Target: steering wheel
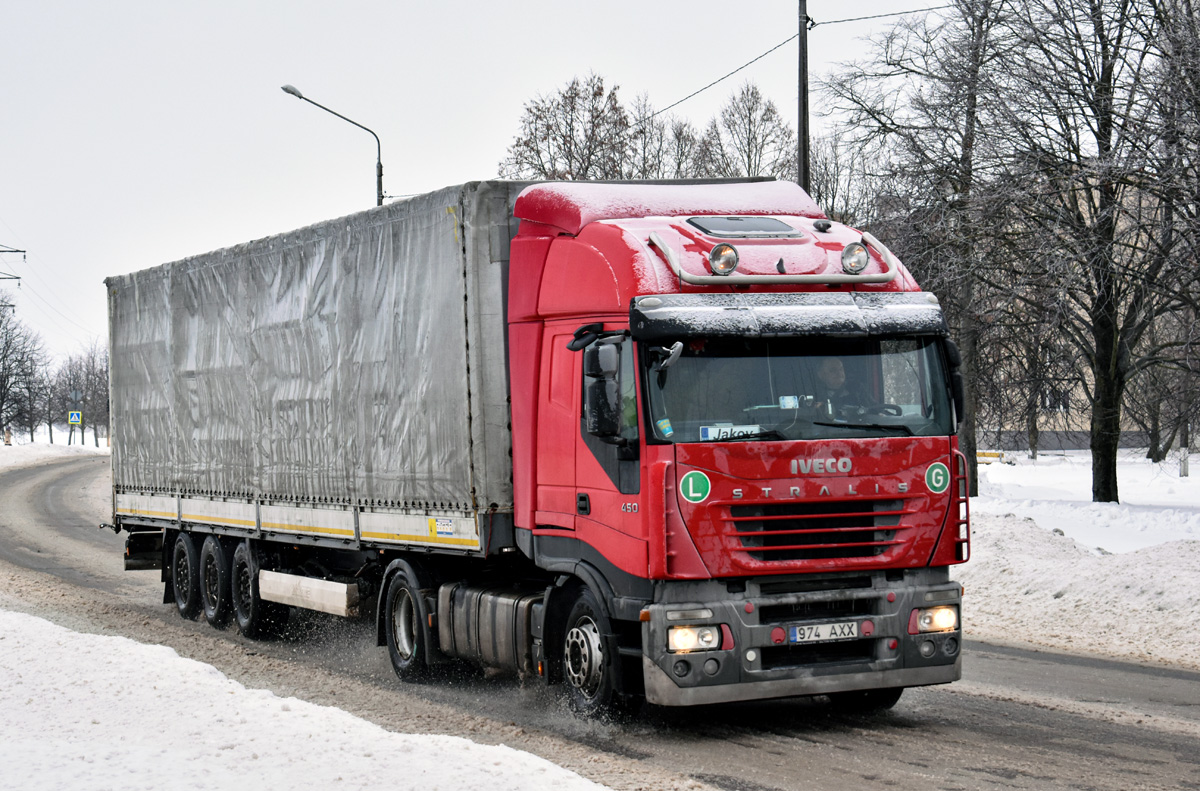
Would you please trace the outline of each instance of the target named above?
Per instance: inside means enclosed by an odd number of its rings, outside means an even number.
[[[899,405],[888,403],[873,405],[866,408],[866,412],[873,414],[888,415],[898,417],[903,416],[903,409]]]

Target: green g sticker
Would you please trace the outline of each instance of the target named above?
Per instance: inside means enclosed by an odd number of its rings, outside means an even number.
[[[711,485],[709,478],[702,472],[693,470],[685,474],[680,481],[680,492],[682,497],[690,503],[701,503],[710,495]]]
[[[936,462],[928,467],[925,476],[925,481],[928,488],[932,493],[940,494],[948,489],[950,482],[950,473],[946,465],[940,462]]]

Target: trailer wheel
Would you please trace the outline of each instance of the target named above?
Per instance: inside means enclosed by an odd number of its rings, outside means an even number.
[[[418,588],[405,572],[401,571],[393,575],[388,586],[386,598],[385,629],[389,656],[396,675],[402,680],[412,680],[427,676],[429,668],[426,659],[426,650],[429,634],[422,617],[421,595]]]
[[[176,539],[172,553],[171,572],[176,604],[180,615],[188,620],[195,619],[201,608],[199,559],[194,540],[189,533],[180,532]]]
[[[563,634],[562,668],[568,704],[573,711],[584,716],[612,713],[617,705],[615,678],[618,666],[617,657],[608,655],[603,635],[612,633],[608,619],[591,590],[583,586],[579,591],[566,619]]]
[[[249,539],[239,543],[233,552],[230,577],[231,599],[234,617],[241,633],[248,638],[259,638],[280,632],[286,623],[288,614],[288,607],[272,602],[264,601],[259,594],[258,579],[259,565]]]
[[[828,695],[834,706],[845,712],[854,713],[868,713],[887,710],[896,705],[903,694],[905,687],[893,688],[862,690],[834,693]]]
[[[215,628],[223,628],[227,623],[232,610],[231,597],[232,592],[230,583],[231,569],[229,557],[221,540],[216,535],[208,535],[205,540],[200,551],[200,589],[204,615],[207,622]]]

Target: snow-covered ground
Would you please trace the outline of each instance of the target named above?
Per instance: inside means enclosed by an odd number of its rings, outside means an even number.
[[[230,789],[242,787],[251,779],[256,791],[307,789],[408,789],[428,791],[474,788],[492,791],[582,790],[603,788],[537,756],[502,746],[482,745],[454,736],[417,736],[394,733],[340,710],[241,686],[208,665],[178,656],[172,648],[140,644],[126,638],[76,633],[34,616],[0,611],[0,788],[26,791],[72,789]]]
[[[972,499],[972,561],[954,569],[954,577],[964,582],[964,621],[969,636],[990,641],[1035,645],[1061,650],[1200,667],[1200,487],[1200,456],[1190,458],[1191,477],[1180,477],[1178,457],[1158,465],[1145,460],[1144,452],[1122,451],[1117,471],[1121,504],[1091,502],[1090,455],[1085,451],[1039,457],[1037,462],[1013,453],[1015,463],[980,466],[980,496]]]
[[[1200,540],[1200,457],[1193,455],[1189,463],[1191,475],[1181,478],[1178,455],[1159,465],[1148,461],[1143,451],[1121,451],[1118,473],[1119,504],[1091,502],[1091,458],[1087,450],[1048,455],[1042,454],[1033,462],[1024,454],[1004,454],[1016,464],[995,463],[980,466],[980,496],[972,500],[972,513],[1009,514],[1031,518],[1047,530],[1057,529],[1089,548],[1111,552],[1125,552],[1179,540]]]
[[[77,437],[74,445],[66,445],[67,433],[55,434],[56,443],[51,444],[46,441],[46,435],[44,431],[37,435],[38,441],[30,444],[28,435],[12,436],[13,445],[4,445],[0,435],[0,469],[12,466],[26,466],[39,464],[69,455],[106,455],[111,452],[102,438],[98,447],[94,446],[92,436],[88,436],[86,444],[80,444]]]
[[[75,633],[32,616],[0,611],[0,789],[229,787],[251,773],[258,788],[328,787],[339,788],[377,787],[382,777],[395,788],[583,789],[599,787],[528,753],[449,737],[394,734],[342,711],[243,687],[210,666],[178,657],[172,649],[112,637]],[[1098,505],[1090,502],[1090,462],[1086,453],[1070,453],[981,467],[981,496],[972,500],[973,534],[971,561],[953,571],[965,586],[964,621],[971,638],[1200,668],[1200,457],[1192,460],[1198,477],[1180,478],[1178,460],[1156,466],[1134,453],[1122,454],[1118,476],[1124,503]],[[0,467],[39,463],[58,455],[97,452],[93,446],[0,445]],[[130,672],[139,674],[138,685],[125,683]]]

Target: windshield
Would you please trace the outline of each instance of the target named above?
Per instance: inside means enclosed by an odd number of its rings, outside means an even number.
[[[652,346],[643,357],[651,433],[657,440],[677,443],[698,442],[949,435],[954,431],[943,363],[937,341],[932,337],[839,339],[812,337],[753,339],[719,338],[685,340],[681,356],[663,370],[653,370],[664,354]]]

